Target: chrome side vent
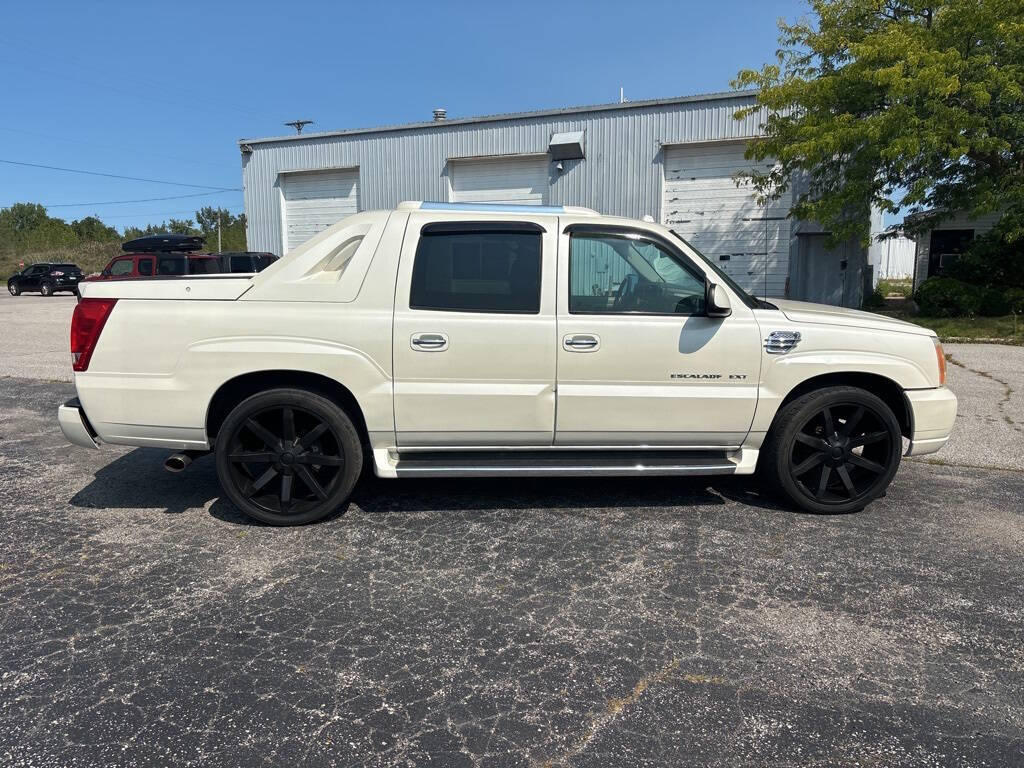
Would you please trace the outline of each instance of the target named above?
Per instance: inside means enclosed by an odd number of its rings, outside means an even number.
[[[784,354],[789,352],[798,344],[801,339],[801,333],[794,331],[771,331],[765,341],[764,348],[768,354]]]

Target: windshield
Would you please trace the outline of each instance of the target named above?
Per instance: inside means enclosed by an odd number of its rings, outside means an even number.
[[[672,234],[705,262],[718,277],[724,283],[736,293],[749,308],[776,309],[778,308],[769,302],[750,295],[742,288],[726,273],[720,267],[674,230],[670,230]]]

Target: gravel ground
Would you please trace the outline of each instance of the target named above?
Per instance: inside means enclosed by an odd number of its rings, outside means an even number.
[[[65,445],[54,420],[54,406],[73,392],[66,381],[66,317],[44,321],[61,333],[60,345],[32,326],[40,302],[65,302],[27,298],[6,342],[26,364],[0,384],[0,505],[7,517],[0,545],[0,766],[298,765],[851,766],[1003,766],[1024,764],[1024,473],[976,468],[982,463],[1011,467],[1021,456],[983,449],[1020,431],[1020,378],[1020,349],[956,346],[949,378],[962,403],[957,436],[936,463],[906,461],[885,498],[855,516],[811,516],[780,509],[741,478],[665,479],[406,481],[363,480],[347,510],[321,525],[279,530],[252,524],[221,499],[209,458],[176,477],[161,470],[163,451],[111,448],[93,452]],[[61,352],[53,371],[26,353],[25,339]],[[10,317],[13,300],[0,301],[0,318]]]

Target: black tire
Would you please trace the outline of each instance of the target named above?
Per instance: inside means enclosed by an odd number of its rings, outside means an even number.
[[[231,411],[217,434],[215,452],[218,477],[225,495],[242,511],[257,520],[272,525],[302,525],[318,521],[334,513],[348,498],[361,472],[364,459],[360,437],[351,419],[335,402],[321,395],[302,389],[283,388],[270,390],[249,397]]]
[[[53,296],[54,292],[52,284],[48,283],[42,283],[40,286],[40,294],[45,297]]]
[[[758,470],[764,480],[787,499],[804,510],[816,513],[845,513],[859,511],[872,501],[885,493],[899,466],[902,446],[899,423],[887,404],[874,394],[854,387],[829,387],[806,394],[785,405],[777,415],[760,456]]]
[[[12,296],[16,296],[20,295],[21,291],[20,287],[17,282],[9,282],[8,285],[8,290]]]

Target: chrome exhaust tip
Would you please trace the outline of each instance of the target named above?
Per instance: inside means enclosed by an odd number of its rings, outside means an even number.
[[[164,468],[169,472],[177,474],[183,471],[192,463],[194,459],[207,454],[210,451],[182,451],[173,454],[166,459],[164,463]]]

